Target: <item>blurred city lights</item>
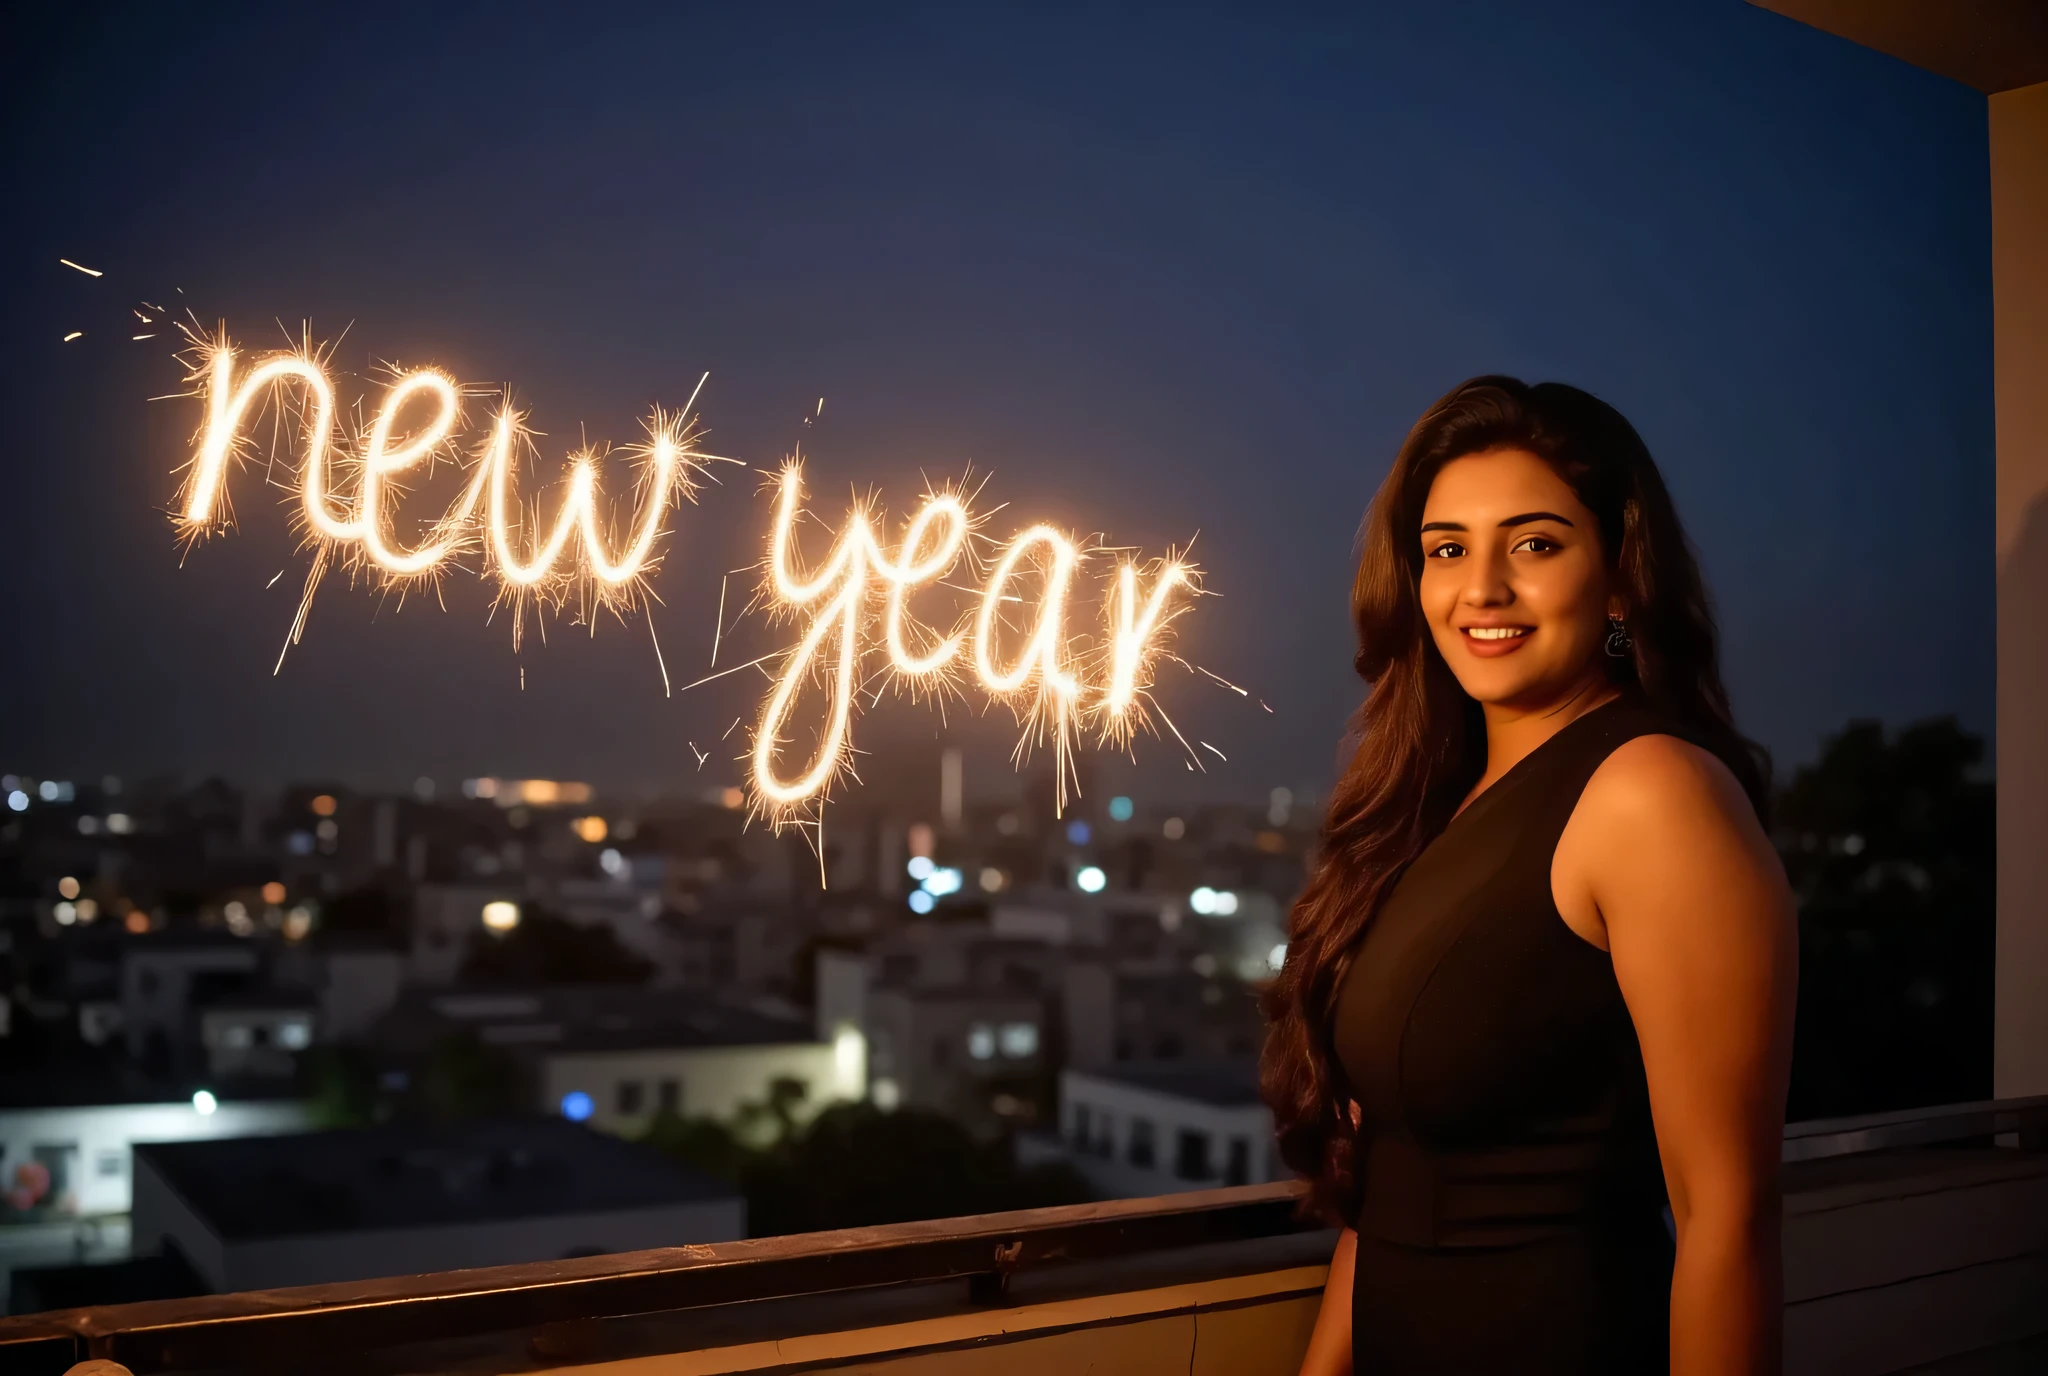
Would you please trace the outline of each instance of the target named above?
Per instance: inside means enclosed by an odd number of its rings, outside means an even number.
[[[7,793],[7,805],[12,811],[19,812],[26,811],[30,804],[29,794],[18,788]]]
[[[331,795],[322,794],[314,797],[309,804],[310,809],[317,817],[332,817],[337,809],[337,800]]]
[[[128,814],[118,812],[109,814],[106,820],[108,830],[115,834],[128,834],[132,829],[132,820]]]
[[[204,1116],[213,1114],[218,1106],[217,1098],[211,1091],[201,1088],[192,1095],[191,1103],[195,1111]]]
[[[978,878],[980,887],[986,892],[993,893],[1003,889],[1005,882],[1005,876],[1001,870],[993,867],[983,867],[980,872]]]
[[[1269,968],[1276,972],[1283,968],[1287,947],[1285,943],[1280,943],[1273,946],[1268,954],[1267,961]]]
[[[1166,840],[1175,841],[1182,839],[1185,834],[1185,822],[1178,816],[1167,818],[1163,824],[1162,831]]]
[[[598,844],[605,840],[609,832],[608,824],[602,816],[588,815],[574,819],[570,825],[571,829],[580,839],[589,844]]]
[[[936,867],[934,862],[927,854],[913,855],[906,866],[907,875],[914,880],[923,881],[931,875]]]
[[[564,1095],[559,1103],[562,1117],[574,1122],[583,1122],[591,1118],[594,1112],[594,1101],[588,1093],[580,1090],[572,1090]]]
[[[61,926],[70,926],[76,919],[75,905],[69,901],[60,901],[53,905],[52,918]]]
[[[1216,916],[1231,916],[1237,912],[1239,905],[1238,897],[1233,891],[1219,890],[1214,893],[1213,911]]]
[[[934,909],[936,901],[930,893],[921,888],[911,892],[908,897],[908,905],[912,911],[921,915],[929,914]]]
[[[1198,915],[1213,915],[1216,911],[1216,891],[1207,886],[1201,886],[1190,894],[1189,905]]]
[[[274,880],[266,882],[262,887],[261,895],[266,904],[275,905],[281,904],[287,896],[287,890],[283,883]]]
[[[481,916],[482,925],[491,932],[502,935],[517,927],[521,919],[519,904],[505,900],[494,900],[483,905]]]
[[[60,896],[66,899],[77,899],[82,888],[75,877],[67,875],[60,879],[57,886]]]
[[[613,880],[622,882],[628,879],[631,873],[631,864],[617,848],[607,847],[600,855],[599,863],[602,871]]]
[[[1077,819],[1069,823],[1066,828],[1066,836],[1069,843],[1078,846],[1088,844],[1092,836],[1092,829],[1086,821]]]
[[[1079,869],[1075,876],[1075,885],[1084,892],[1092,894],[1101,892],[1106,887],[1107,877],[1103,869],[1093,864]]]
[[[959,869],[947,867],[934,869],[924,880],[922,885],[925,891],[936,897],[946,896],[959,892],[963,886],[963,875]]]
[[[1119,822],[1129,822],[1134,814],[1134,804],[1131,798],[1119,795],[1111,798],[1108,805],[1108,814],[1112,820]]]

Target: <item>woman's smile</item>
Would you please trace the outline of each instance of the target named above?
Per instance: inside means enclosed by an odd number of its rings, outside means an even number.
[[[1524,647],[1535,628],[1530,626],[1512,625],[1470,626],[1460,628],[1467,652],[1483,658],[1492,658],[1511,654]]]

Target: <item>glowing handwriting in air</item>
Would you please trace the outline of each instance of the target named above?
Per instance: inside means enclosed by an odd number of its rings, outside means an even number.
[[[223,337],[202,342],[194,377],[207,401],[205,418],[179,508],[180,526],[190,535],[201,535],[224,524],[228,462],[242,451],[252,420],[267,404],[298,394],[296,418],[304,440],[297,462],[300,520],[323,553],[356,560],[392,582],[431,576],[463,554],[479,547],[487,570],[511,599],[531,594],[558,602],[587,589],[599,603],[630,604],[652,564],[668,511],[679,497],[694,497],[694,478],[708,456],[695,451],[689,413],[654,410],[638,453],[634,517],[615,553],[598,481],[598,456],[587,448],[571,455],[562,499],[551,529],[515,498],[516,468],[532,442],[520,416],[504,403],[493,416],[481,459],[426,538],[409,550],[400,547],[391,507],[403,479],[438,457],[461,461],[452,444],[462,416],[463,389],[445,373],[428,367],[397,374],[362,439],[352,444],[338,432],[334,386],[318,355],[308,348],[265,356],[237,377],[238,352]],[[337,492],[337,468],[354,476],[354,492]],[[401,422],[424,410],[424,421],[401,433]]]
[[[959,693],[972,684],[1016,713],[1023,728],[1017,755],[1041,743],[1055,751],[1058,798],[1064,800],[1078,727],[1092,722],[1099,742],[1122,749],[1155,718],[1150,676],[1169,627],[1199,588],[1194,568],[1172,555],[1142,568],[1118,557],[1107,583],[1102,637],[1074,631],[1069,610],[1086,563],[1107,556],[1047,524],[1031,525],[991,552],[979,597],[937,624],[926,616],[958,565],[979,573],[976,519],[959,491],[930,492],[891,544],[875,511],[858,504],[847,513],[823,562],[808,570],[796,546],[804,488],[794,460],[778,474],[763,594],[772,609],[810,619],[782,663],[756,724],[750,768],[756,808],[779,826],[823,800],[852,757],[852,721],[871,641],[879,634],[884,680],[915,694]],[[401,588],[471,559],[498,583],[501,600],[629,609],[645,594],[671,506],[690,497],[708,456],[695,448],[694,393],[680,413],[655,409],[633,454],[636,474],[629,521],[616,525],[599,485],[600,454],[586,448],[572,453],[552,522],[517,496],[517,471],[534,445],[521,415],[505,400],[490,414],[487,436],[471,456],[460,451],[465,391],[450,375],[431,367],[395,372],[371,421],[356,435],[345,430],[324,356],[308,344],[246,362],[223,334],[194,340],[191,375],[205,412],[176,513],[180,529],[193,540],[227,525],[229,464],[248,455],[259,419],[274,416],[273,436],[296,436],[296,456],[271,454],[297,476],[297,518],[315,555],[288,645],[298,641],[314,591],[332,562]],[[443,460],[469,468],[454,499],[409,547],[399,532],[396,508],[407,484]],[[823,688],[828,706],[808,753],[789,748],[798,701],[807,684]],[[787,753],[804,753],[800,766],[788,769]]]
[[[815,608],[801,638],[788,654],[758,721],[751,754],[751,775],[757,804],[771,819],[782,820],[823,795],[850,759],[853,709],[876,593],[883,597],[882,634],[888,672],[913,689],[933,681],[952,686],[969,639],[974,680],[993,699],[1011,704],[1026,728],[1019,752],[1035,740],[1050,741],[1056,753],[1062,798],[1076,717],[1093,713],[1103,741],[1123,745],[1145,721],[1143,703],[1164,628],[1186,607],[1170,604],[1174,591],[1195,587],[1192,568],[1173,558],[1159,561],[1142,610],[1137,604],[1138,568],[1126,561],[1115,567],[1107,608],[1108,645],[1091,653],[1068,628],[1068,606],[1085,554],[1076,541],[1049,525],[1033,525],[1014,537],[997,553],[973,610],[948,632],[913,619],[906,606],[913,590],[942,581],[971,550],[974,521],[962,497],[950,492],[930,494],[909,521],[893,554],[881,543],[873,511],[858,505],[848,512],[822,564],[802,572],[795,542],[803,495],[801,468],[793,460],[779,473],[764,592],[773,606],[792,612]],[[813,681],[827,692],[826,716],[802,765],[786,772],[782,758],[797,697]],[[1005,651],[1013,606],[1024,607],[1022,647]],[[1077,665],[1092,661],[1105,669],[1101,688],[1088,688]],[[1011,592],[1032,570],[1039,576],[1034,599]],[[914,626],[920,646],[905,643]]]

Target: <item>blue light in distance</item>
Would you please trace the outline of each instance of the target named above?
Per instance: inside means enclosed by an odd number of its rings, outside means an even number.
[[[1134,814],[1134,804],[1131,798],[1124,796],[1116,796],[1111,799],[1108,805],[1108,814],[1112,820],[1119,822],[1129,822]]]
[[[912,911],[921,915],[929,914],[935,906],[936,901],[930,893],[921,888],[911,892],[908,898],[908,903]]]
[[[908,861],[906,869],[910,879],[922,881],[931,875],[935,867],[933,860],[927,856],[915,856]]]
[[[563,1096],[560,1105],[561,1115],[570,1121],[581,1122],[588,1120],[594,1114],[594,1102],[588,1093],[578,1090],[572,1090]]]
[[[1089,865],[1081,868],[1075,875],[1075,884],[1083,891],[1090,894],[1099,893],[1106,887],[1107,878],[1104,870],[1097,866]]]
[[[1092,834],[1092,830],[1086,821],[1076,820],[1067,825],[1066,834],[1069,843],[1077,846],[1089,844]]]
[[[922,888],[934,897],[943,897],[960,891],[963,885],[963,874],[958,868],[945,867],[934,869],[923,881]]]

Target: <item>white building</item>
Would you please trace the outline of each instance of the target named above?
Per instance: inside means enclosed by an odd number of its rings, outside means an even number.
[[[1290,1178],[1278,1158],[1270,1112],[1259,1099],[1256,1061],[1247,1057],[1214,1060],[1135,1063],[1061,1072],[1061,1133],[1058,1141],[1038,1136],[1018,1146],[1021,1161],[1063,1160],[1075,1166],[1104,1197],[1127,1198]]]
[[[0,1109],[0,1175],[12,1190],[21,1167],[33,1163],[28,1181],[49,1180],[39,1198],[18,1197],[29,1209],[6,1208],[8,1216],[53,1217],[122,1214],[131,1209],[132,1149],[138,1143],[233,1138],[301,1131],[308,1125],[305,1105],[297,1101],[225,1101],[204,1112],[190,1100],[177,1102],[96,1104],[75,1106]]]

